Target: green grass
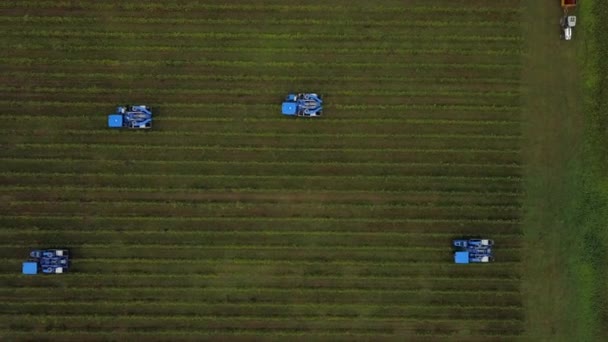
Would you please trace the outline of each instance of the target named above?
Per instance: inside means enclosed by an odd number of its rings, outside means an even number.
[[[585,105],[587,123],[583,165],[584,169],[579,170],[580,184],[580,193],[577,199],[577,213],[572,223],[581,227],[577,242],[581,249],[580,255],[573,262],[582,292],[583,315],[590,336],[608,336],[608,190],[606,186],[608,179],[607,167],[608,163],[608,99],[606,95],[608,91],[608,23],[605,19],[608,14],[608,3],[601,1],[590,1],[582,7],[582,19],[587,21],[588,29],[584,32],[588,40],[584,52],[586,62],[584,72],[585,80],[584,89],[586,94]]]
[[[608,86],[606,82],[608,55],[606,51],[607,14],[608,4],[602,1],[585,1],[578,8],[580,25],[575,32],[575,41],[546,43],[546,35],[554,35],[553,26],[529,26],[529,60],[526,79],[532,86],[526,97],[528,115],[527,134],[530,148],[526,154],[526,181],[527,197],[524,208],[528,213],[524,222],[527,247],[525,255],[530,261],[526,262],[525,282],[529,337],[539,341],[597,341],[607,334],[607,264],[608,234],[605,227],[608,222],[608,194],[602,185],[606,183],[606,114],[608,110],[605,93]],[[561,14],[557,5],[536,3],[528,5],[528,16],[534,23],[556,21]]]

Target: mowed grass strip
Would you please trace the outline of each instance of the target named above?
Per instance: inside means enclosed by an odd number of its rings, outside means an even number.
[[[449,161],[442,162],[424,161],[405,164],[393,163],[388,161],[350,162],[341,163],[336,161],[301,161],[209,160],[134,160],[126,161],[118,159],[92,160],[84,152],[77,158],[71,158],[67,157],[51,159],[42,157],[29,160],[17,157],[1,158],[7,164],[0,172],[7,175],[19,173],[24,175],[41,174],[40,167],[46,164],[50,167],[48,173],[52,175],[73,174],[79,166],[85,163],[90,163],[89,167],[83,167],[82,175],[93,174],[101,168],[110,172],[99,173],[100,176],[107,175],[129,173],[151,176],[176,169],[175,176],[183,176],[206,175],[213,178],[219,174],[238,176],[245,176],[258,172],[263,176],[272,175],[266,170],[270,169],[284,171],[286,175],[315,177],[325,175],[361,176],[380,177],[418,177],[422,179],[428,179],[433,177],[443,179],[449,178],[460,179],[472,178],[489,179],[510,179],[515,180],[521,177],[521,168],[517,162],[501,164],[497,163],[473,163]],[[241,148],[241,150],[251,150],[270,151],[265,148]],[[204,146],[194,150],[214,149],[212,146]],[[380,171],[374,174],[369,174],[374,170]],[[241,167],[245,172],[237,172]],[[227,169],[226,173],[217,170]],[[122,169],[128,170],[123,173]]]
[[[518,28],[515,21],[504,21],[496,20],[497,15],[512,15],[519,10],[512,4],[503,10],[481,6],[464,11],[462,6],[455,7],[454,1],[446,6],[421,6],[429,3],[416,4],[410,3],[406,6],[392,7],[389,13],[381,13],[378,9],[361,7],[361,2],[355,7],[356,2],[349,3],[348,6],[334,2],[332,10],[339,8],[346,15],[329,18],[319,15],[303,15],[298,19],[288,16],[280,16],[280,11],[267,5],[262,8],[249,9],[246,17],[235,8],[209,8],[195,16],[189,15],[183,11],[177,11],[166,8],[161,11],[147,11],[148,15],[139,17],[129,16],[135,8],[124,8],[113,16],[101,17],[79,11],[78,16],[59,13],[42,5],[37,8],[27,8],[33,13],[25,19],[15,12],[5,11],[1,23],[31,23],[33,27],[51,27],[62,24],[77,28],[83,27],[92,28],[108,25],[119,28],[127,26],[144,26],[149,23],[173,30],[187,30],[192,26],[204,28],[209,25],[211,29],[221,28],[220,32],[227,32],[231,26],[252,25],[251,30],[236,30],[236,32],[257,32],[279,26],[287,27],[301,25],[316,28],[341,28],[345,26],[351,26],[355,28],[384,29],[398,27],[400,32],[405,29],[415,27],[435,28],[452,27],[459,29],[472,27],[487,28],[499,28],[506,26],[513,30]],[[399,20],[397,14],[406,9],[413,20],[406,22]],[[319,11],[318,7],[308,12],[304,6],[302,13]],[[221,11],[229,13],[233,16],[221,15]],[[351,18],[353,14],[362,15],[357,18]],[[43,9],[37,13],[36,9]],[[395,14],[390,17],[386,14]],[[14,6],[14,10],[20,6]]]
[[[411,291],[395,290],[354,290],[314,289],[296,288],[288,289],[250,288],[246,289],[227,287],[225,288],[200,288],[192,289],[158,288],[153,289],[149,288],[136,289],[130,288],[104,288],[93,291],[89,289],[55,288],[53,301],[60,302],[84,301],[97,302],[103,302],[110,298],[116,301],[132,302],[137,301],[161,301],[190,302],[194,299],[202,303],[287,303],[370,304],[409,305],[436,304],[440,303],[447,306],[476,306],[479,296],[492,296],[491,303],[496,306],[522,306],[519,292],[506,292],[468,290],[449,291],[415,290]],[[13,297],[12,302],[27,302],[41,290],[37,288],[22,288],[18,289],[0,289],[0,296],[4,301],[8,296]]]
[[[253,98],[260,99],[259,90],[242,88],[222,89],[194,88],[172,87],[171,89],[143,88],[138,89],[114,87],[110,89],[97,86],[73,88],[59,87],[43,87],[37,85],[31,87],[21,86],[17,87],[13,86],[0,87],[0,92],[4,93],[14,99],[21,99],[28,101],[39,99],[46,99],[52,96],[55,100],[66,100],[70,98],[76,101],[85,101],[89,99],[96,102],[99,98],[120,96],[125,93],[129,93],[135,97],[150,97],[151,95],[162,96],[164,100],[173,102],[184,101],[194,96],[216,97],[230,96],[241,99]],[[489,91],[477,92],[470,90],[461,91],[443,90],[433,90],[379,91],[371,90],[363,92],[359,91],[341,90],[337,88],[325,87],[324,92],[341,99],[343,104],[357,103],[356,100],[362,96],[367,97],[367,103],[372,104],[390,105],[404,103],[403,98],[407,98],[409,103],[416,103],[433,98],[436,104],[473,104],[481,106],[512,106],[518,104],[518,92],[499,92]],[[284,87],[267,89],[268,93],[282,93]]]
[[[120,80],[126,84],[133,82],[139,82],[152,85],[160,82],[164,86],[183,86],[187,84],[193,87],[202,87],[211,83],[218,89],[228,89],[236,83],[242,84],[246,83],[254,87],[259,85],[280,84],[295,82],[303,84],[313,83],[325,87],[333,87],[337,89],[343,89],[344,84],[356,84],[377,85],[375,89],[396,90],[435,90],[458,90],[462,91],[468,89],[479,92],[490,91],[509,91],[514,92],[521,91],[521,82],[516,78],[498,78],[488,75],[478,78],[469,79],[464,84],[460,78],[448,77],[441,75],[428,75],[412,78],[402,74],[387,75],[370,79],[364,75],[355,75],[347,74],[334,77],[330,80],[325,76],[317,75],[235,75],[217,75],[195,74],[181,72],[169,74],[157,73],[151,73],[147,71],[136,70],[128,74],[112,71],[101,73],[87,71],[77,72],[47,72],[34,65],[30,70],[12,69],[3,74],[10,84],[18,84],[44,86],[65,86],[66,83],[78,81],[90,86],[105,86],[107,82]]]
[[[136,69],[139,64],[143,64],[150,74],[212,74],[218,77],[233,77],[245,74],[265,76],[276,73],[281,74],[287,74],[298,65],[286,62],[270,64],[247,60],[230,61],[212,60],[205,60],[203,56],[196,56],[197,63],[192,63],[188,60],[176,59],[127,61],[115,59],[117,55],[113,54],[104,59],[57,59],[20,57],[22,58],[10,58],[0,57],[0,61],[9,66],[14,70],[22,70],[26,72],[41,70],[40,64],[52,64],[55,72],[74,73],[105,73],[109,74]],[[327,69],[314,69],[304,76],[320,78],[325,75],[324,84],[331,84],[327,80],[334,77],[342,78],[346,75],[352,75],[358,77],[368,75],[370,81],[378,77],[404,77],[415,78],[420,77],[427,78],[432,75],[441,78],[467,78],[478,79],[502,77],[512,84],[515,80],[513,74],[519,74],[520,70],[515,66],[486,63],[477,68],[471,63],[455,63],[446,58],[446,62],[402,64],[391,74],[391,64],[354,63],[344,62]],[[345,88],[356,89],[358,84],[344,84]],[[331,59],[328,53],[324,58],[323,63],[329,63]],[[268,82],[268,86],[278,86],[274,83]],[[307,69],[313,68],[313,65],[307,65]],[[139,85],[139,82],[133,82],[133,86]],[[307,86],[313,86],[313,82],[309,82]],[[358,41],[352,45],[361,45]],[[108,89],[113,85],[107,84]],[[282,82],[285,86],[288,82]],[[320,85],[315,82],[316,87]],[[320,70],[327,70],[322,73]]]
[[[256,4],[227,4],[222,1],[214,0],[203,3],[196,1],[185,1],[181,2],[171,1],[158,3],[142,4],[133,0],[125,1],[121,4],[109,3],[84,4],[57,3],[47,0],[35,0],[31,1],[17,0],[6,1],[9,6],[21,8],[35,7],[32,4],[45,8],[70,8],[74,9],[85,8],[105,9],[110,8],[119,8],[125,10],[143,10],[147,11],[170,10],[189,10],[197,8],[213,9],[229,11],[242,9],[247,11],[270,9],[276,10],[288,7],[281,0],[268,0],[263,3],[266,5]],[[437,0],[433,2],[435,6],[430,8],[428,1],[418,0],[410,0],[411,5],[418,10],[429,8],[440,10],[454,9],[453,11],[465,12],[463,8],[455,6],[455,4],[469,4],[472,12],[501,11],[517,11],[512,1],[500,0],[495,1],[496,5],[490,6],[482,6],[488,2],[481,0],[461,1]],[[346,8],[351,8],[352,11],[366,11],[383,12],[388,11],[383,7],[376,7],[367,2],[360,0],[349,1],[343,0],[335,0],[336,8],[328,9],[334,11],[342,11]],[[325,2],[318,0],[308,1],[308,7],[302,7],[308,10],[316,9],[320,11],[325,9]],[[402,5],[402,2],[394,0],[387,0],[386,4],[391,12],[397,6]],[[352,8],[353,3],[362,6]]]
[[[310,62],[261,62],[249,60],[219,60],[204,59],[186,60],[182,59],[168,60],[156,60],[142,59],[138,60],[102,59],[97,58],[81,59],[21,57],[0,57],[0,62],[8,65],[25,66],[44,64],[55,67],[59,70],[65,65],[71,66],[78,65],[109,67],[121,67],[125,68],[137,66],[156,68],[187,68],[192,72],[206,72],[222,74],[232,74],[253,68],[260,72],[286,72],[299,65],[304,68],[310,68],[318,66]],[[408,71],[413,72],[441,72],[444,77],[454,76],[459,74],[476,77],[492,72],[493,77],[520,72],[519,65],[509,65],[490,63],[485,64],[444,62],[395,63],[390,63],[354,62],[346,61],[344,62],[335,62],[332,72],[341,74],[349,72],[355,72],[363,70],[370,73],[380,73]]]
[[[396,289],[414,290],[422,286],[441,291],[454,290],[468,288],[471,282],[476,283],[471,289],[505,291],[519,291],[519,283],[518,279],[511,279],[479,277],[461,278],[419,277],[365,277],[313,276],[290,275],[284,276],[246,277],[234,276],[230,278],[230,274],[216,275],[160,275],[100,274],[93,275],[72,274],[64,279],[50,279],[43,282],[36,281],[30,277],[23,277],[17,278],[4,275],[0,275],[1,279],[12,286],[33,287],[58,287],[81,288],[104,287],[139,287],[143,288],[152,287],[172,287],[183,288],[206,287],[215,287],[230,283],[242,288],[261,286],[272,288],[288,288],[292,287],[311,288]]]
[[[284,340],[308,342],[312,339],[333,341],[338,342],[366,341],[372,338],[378,342],[394,340],[395,334],[375,332],[371,333],[356,332],[323,332],[253,331],[238,330],[206,331],[186,331],[182,330],[165,330],[161,332],[87,332],[80,331],[68,332],[64,331],[60,332],[44,333],[22,332],[7,332],[2,335],[21,340],[24,336],[42,338],[52,336],[63,341],[80,341],[94,339],[112,339],[158,341],[174,338],[178,338],[183,341],[199,341],[203,339],[221,339],[233,341],[249,341],[262,338],[267,341],[286,341]],[[400,329],[397,334],[401,338],[405,338],[413,342],[428,342],[429,336],[444,341],[458,341],[460,332],[454,330],[441,332],[426,326],[410,330]],[[498,334],[490,332],[481,332],[468,340],[472,341],[489,341],[498,342],[511,341],[521,333],[504,333]]]
[[[6,148],[3,157],[16,158],[28,153],[32,158],[93,159],[122,159],[127,161],[152,160],[177,161],[188,160],[205,160],[230,162],[234,160],[241,160],[261,162],[276,162],[280,161],[291,162],[328,163],[347,162],[362,163],[366,162],[385,163],[426,163],[433,161],[440,163],[453,163],[459,161],[465,164],[516,164],[521,162],[521,157],[516,149],[510,150],[467,148],[458,149],[454,148],[435,149],[413,148],[391,149],[364,148],[359,149],[323,148],[260,147],[254,146],[228,148],[220,145],[210,146],[164,146],[93,144],[86,145],[72,144],[15,144]],[[290,177],[287,175],[278,175],[277,178]],[[100,172],[98,176],[103,176],[107,172]],[[336,174],[326,177],[338,177]],[[369,177],[381,177],[378,175]]]
[[[152,217],[157,216],[169,207],[172,212],[161,216],[184,217],[247,217],[254,216],[277,217],[310,217],[359,218],[395,218],[406,217],[415,218],[434,217],[442,219],[475,218],[507,220],[518,219],[522,213],[519,205],[472,205],[452,204],[444,205],[440,203],[400,205],[372,204],[295,203],[259,202],[251,203],[243,202],[213,203],[205,202],[177,201],[169,202],[119,201],[115,200],[102,202],[64,201],[45,202],[27,201],[13,201],[0,207],[0,214],[19,213],[23,215],[58,215],[78,212],[81,215],[144,216]]]
[[[227,26],[248,25],[272,25],[291,26],[306,25],[327,27],[360,26],[380,28],[387,26],[395,27],[406,26],[445,27],[477,27],[484,28],[488,27],[518,29],[519,23],[513,22],[499,22],[492,20],[479,20],[463,21],[455,19],[434,20],[431,18],[412,20],[407,21],[391,19],[353,21],[347,17],[336,18],[332,20],[311,18],[294,19],[289,17],[235,18],[219,17],[211,18],[186,18],[182,16],[171,17],[167,15],[159,17],[150,12],[150,16],[142,17],[134,17],[118,15],[104,18],[88,15],[79,16],[59,15],[31,15],[26,18],[14,15],[0,15],[0,24],[13,25],[26,22],[32,24],[42,24],[48,28],[58,25],[76,27],[84,26],[89,27],[100,22],[109,23],[113,25],[123,25],[140,26],[145,24],[168,25],[179,25],[180,29],[193,25],[197,27],[213,26],[217,27],[221,25]]]
[[[350,176],[253,176],[198,175],[194,176],[174,175],[167,177],[160,175],[151,175],[85,174],[71,173],[42,175],[38,173],[1,173],[0,181],[21,186],[46,185],[50,183],[65,186],[84,186],[89,185],[95,187],[148,188],[152,183],[157,187],[173,189],[193,189],[217,191],[222,190],[278,190],[287,188],[293,190],[327,190],[342,191],[346,190],[367,191],[418,191],[424,191],[461,192],[466,191],[479,193],[486,192],[493,193],[498,192],[521,193],[521,180],[517,177],[477,177],[455,176]]]
[[[234,133],[209,132],[203,135],[191,132],[168,131],[156,132],[149,134],[126,135],[119,132],[76,130],[71,130],[58,135],[47,130],[40,130],[34,134],[30,130],[0,130],[1,134],[0,141],[8,143],[24,143],[49,144],[76,143],[97,145],[110,143],[122,146],[129,145],[184,147],[199,146],[216,146],[241,148],[246,147],[264,147],[269,148],[275,146],[308,149],[314,148],[325,149],[339,148],[348,150],[353,149],[368,149],[372,146],[385,148],[389,150],[399,149],[406,145],[409,149],[477,149],[482,146],[489,150],[499,150],[510,151],[520,145],[519,137],[483,135],[438,135],[434,134],[368,135],[361,134],[341,135],[327,133],[314,135],[300,134],[284,134],[279,132],[274,134]],[[150,145],[150,138],[154,138],[154,143]],[[398,168],[398,164],[393,164],[394,168]]]
[[[439,248],[450,242],[449,235],[434,236],[430,234],[393,233],[371,232],[311,232],[303,231],[299,232],[291,231],[284,232],[270,231],[206,231],[202,229],[197,232],[157,232],[130,230],[126,231],[118,229],[114,231],[94,231],[84,232],[76,230],[65,230],[53,237],[53,232],[45,231],[21,229],[5,229],[0,234],[4,237],[4,241],[11,241],[15,244],[27,244],[34,234],[42,240],[48,240],[50,244],[61,244],[61,239],[78,245],[87,244],[91,241],[110,243],[114,241],[129,245],[151,245],[155,248],[159,245],[181,245],[193,247],[199,245],[201,251],[206,247],[223,247],[227,246],[249,248],[276,246],[278,252],[289,254],[290,248],[319,247],[327,247],[326,252],[332,253],[331,247],[336,248],[335,253],[339,252],[341,247],[347,250],[355,250],[369,251],[370,247],[386,247],[388,252],[392,252],[395,248],[428,250],[438,254]],[[498,242],[506,249],[522,247],[518,238],[512,241],[504,238]],[[442,253],[451,257],[451,250]],[[196,259],[204,257],[204,253],[199,256],[192,256]],[[105,249],[101,251],[112,254],[110,250]],[[164,248],[160,248],[159,253],[163,251],[168,254]],[[163,258],[170,257],[166,254]]]
[[[212,191],[181,190],[156,188],[138,189],[103,187],[94,188],[90,187],[64,186],[46,187],[11,186],[3,188],[0,193],[7,201],[81,201],[85,202],[96,201],[131,201],[186,202],[214,202],[218,203],[229,202],[254,203],[258,201],[263,204],[271,202],[278,203],[325,203],[369,205],[381,204],[388,205],[408,205],[465,206],[470,205],[485,206],[509,206],[518,207],[521,203],[519,193],[490,193],[450,192],[390,192],[379,194],[374,192],[356,191],[325,191],[317,193],[313,193],[306,191],[283,191],[269,190],[232,192]]]
[[[67,229],[74,231],[134,230],[152,232],[169,232],[216,231],[258,231],[262,229],[279,232],[299,231],[318,232],[406,232],[414,234],[449,234],[455,236],[464,236],[485,233],[498,237],[512,235],[514,239],[521,238],[522,233],[520,220],[459,219],[448,220],[432,218],[416,219],[401,218],[397,219],[310,218],[306,217],[275,218],[263,217],[235,218],[215,217],[211,218],[201,217],[182,218],[178,217],[115,217],[111,216],[47,215],[31,216],[5,215],[0,218],[0,222],[3,226],[24,229],[33,229],[34,227],[40,231],[51,231]]]
[[[94,311],[101,315],[114,314],[118,312],[124,315],[181,315],[204,316],[233,317],[243,316],[276,317],[363,317],[386,318],[443,319],[458,317],[463,320],[494,319],[503,319],[524,320],[523,308],[518,306],[508,307],[497,307],[483,304],[471,307],[435,305],[414,306],[380,305],[368,305],[342,304],[338,305],[324,304],[293,304],[283,305],[261,304],[227,304],[161,303],[151,303],[145,302],[125,303],[99,302],[95,303],[81,302],[61,303],[41,301],[15,304],[10,303],[5,306],[5,314],[22,314],[28,312],[44,312],[48,314],[81,314],[86,315]]]
[[[412,291],[423,287],[433,291],[456,291],[465,289],[469,290],[511,292],[520,291],[517,279],[497,279],[471,278],[471,280],[460,278],[418,277],[350,277],[295,275],[280,276],[250,277],[231,276],[227,274],[204,276],[199,275],[187,276],[169,274],[157,275],[134,274],[132,280],[128,274],[99,274],[87,278],[70,276],[69,279],[39,283],[27,277],[22,277],[18,279],[8,279],[7,284],[16,287],[34,287],[83,289],[104,288],[158,288],[162,287],[186,289],[212,288],[230,286],[241,289],[253,288],[284,289],[294,288],[313,289],[333,289],[342,290],[355,289]],[[474,286],[466,286],[467,282],[474,282]]]
[[[40,43],[24,49],[5,50],[0,55],[3,61],[8,58],[16,60],[23,58],[31,59],[40,58],[49,63],[54,65],[64,58],[67,52],[79,51],[81,57],[90,57],[91,64],[105,63],[106,59],[102,62],[99,58],[104,57],[111,62],[112,53],[123,53],[127,51],[135,57],[141,59],[142,63],[152,66],[166,64],[153,64],[153,61],[144,59],[155,51],[179,53],[182,61],[188,61],[190,66],[208,65],[215,65],[221,60],[223,64],[233,60],[239,65],[249,61],[257,63],[262,67],[267,64],[259,61],[271,51],[261,51],[240,49],[236,51],[200,51],[196,49],[156,45],[134,49],[120,47],[128,44],[128,40],[124,42],[116,42],[111,40],[106,43],[106,49],[80,47],[73,50],[74,43],[68,45],[62,50],[53,44],[54,48],[50,48]],[[472,52],[465,55],[461,53],[451,53],[450,64],[465,68],[472,63],[477,63],[484,68],[503,69],[518,69],[515,56],[502,50],[490,49],[485,52],[476,53]],[[383,63],[391,63],[400,68],[407,68],[402,63],[402,55],[409,52],[412,56],[410,62],[413,67],[420,66],[424,68],[439,68],[441,64],[446,62],[445,54],[450,54],[450,50],[434,51],[428,46],[415,53],[413,47],[397,47],[403,51],[392,51],[384,55]],[[327,51],[323,56],[328,62],[340,67],[358,66],[371,67],[367,62],[369,58],[364,51],[350,51],[345,49],[341,51]],[[305,64],[310,60],[307,56],[313,51],[295,51],[285,48],[275,52],[281,56],[272,63],[288,63],[299,62]],[[381,68],[386,64],[380,64],[372,68]],[[309,39],[322,39],[322,37],[312,37]],[[122,64],[120,60],[115,60],[115,63]],[[245,54],[248,59],[242,59]],[[76,63],[81,63],[79,58]]]
[[[108,39],[108,46],[88,45],[84,38],[46,39],[41,38],[30,41],[27,46],[22,45],[19,49],[4,53],[3,57],[44,56],[64,56],[58,52],[80,52],[84,55],[91,55],[95,52],[109,51],[116,50],[134,52],[151,51],[198,53],[205,54],[205,56],[218,58],[231,53],[236,56],[238,53],[256,56],[266,52],[290,55],[311,53],[319,50],[312,47],[301,46],[290,48],[283,46],[278,46],[261,48],[253,45],[243,45],[239,47],[221,46],[221,40],[217,46],[203,46],[168,40],[163,40],[146,45],[134,46],[129,44],[126,38],[124,43],[118,38]],[[392,57],[399,55],[417,53],[414,61],[445,61],[445,55],[449,54],[455,57],[452,62],[478,61],[482,63],[501,61],[507,63],[513,63],[513,59],[521,55],[524,50],[515,48],[511,49],[499,48],[492,46],[472,46],[466,50],[454,50],[447,47],[426,47],[422,42],[417,45],[413,44],[396,47],[381,47],[367,46],[337,47],[330,52],[341,58],[354,57],[358,54],[383,55],[388,55]],[[49,55],[40,54],[41,49],[45,49],[55,52]],[[349,61],[361,61],[368,60],[357,56],[361,59],[354,58]],[[31,51],[33,55],[26,55],[20,51]],[[18,37],[7,38],[8,41],[17,41]],[[420,58],[420,56],[431,57],[427,60]],[[472,57],[472,59],[464,59],[465,56]],[[444,57],[440,57],[443,53]]]
[[[301,321],[287,318],[280,318],[234,317],[230,318],[212,317],[168,317],[124,316],[120,315],[88,317],[84,316],[68,315],[62,317],[52,316],[20,315],[8,316],[4,314],[3,318],[15,331],[32,329],[38,325],[42,325],[50,328],[57,327],[65,327],[62,329],[81,331],[97,331],[106,329],[120,323],[129,327],[130,331],[148,331],[163,330],[162,322],[169,322],[173,328],[203,330],[238,329],[246,330],[283,331],[322,331],[347,332],[351,331],[376,332],[391,333],[402,327],[411,329],[428,324],[423,320],[404,319],[398,320],[362,318],[351,318],[345,319],[336,317],[315,319],[311,318],[301,318]],[[458,330],[468,328],[497,333],[523,329],[521,322],[505,320],[480,320],[476,322],[455,320],[438,320],[433,320],[434,325],[440,328]]]

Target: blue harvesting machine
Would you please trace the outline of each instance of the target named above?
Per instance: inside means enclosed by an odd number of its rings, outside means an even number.
[[[322,96],[315,93],[300,93],[296,94],[288,94],[282,105],[282,114],[287,116],[310,117],[318,117],[322,115],[322,107],[323,103]]]
[[[127,105],[117,107],[116,113],[108,116],[108,127],[113,128],[145,129],[151,128],[152,120],[152,113],[149,107],[145,105]]]
[[[70,265],[69,250],[65,249],[49,249],[45,250],[34,250],[30,252],[30,257],[27,261],[23,262],[22,269],[22,273],[28,275],[34,275],[39,273],[48,274],[60,274],[64,273],[68,270]]]
[[[494,260],[492,248],[494,244],[493,240],[485,239],[457,239],[453,241],[453,246],[456,250],[454,254],[454,260],[457,264],[480,263],[487,263]]]

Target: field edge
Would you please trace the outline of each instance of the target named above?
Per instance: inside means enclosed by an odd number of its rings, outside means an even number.
[[[608,188],[606,184],[606,172],[601,170],[606,160],[606,118],[602,117],[608,110],[608,102],[600,95],[606,91],[607,43],[602,32],[608,32],[607,22],[599,20],[603,14],[608,14],[608,2],[589,1],[578,7],[579,27],[574,41],[566,42],[557,40],[548,43],[544,35],[557,35],[553,22],[559,19],[561,10],[558,5],[528,2],[524,27],[530,44],[528,59],[523,78],[532,91],[524,96],[526,120],[525,133],[532,147],[526,153],[526,190],[524,228],[526,246],[524,256],[526,261],[524,289],[527,318],[526,336],[533,340],[546,341],[596,341],[607,334],[607,283],[606,273],[608,236],[603,225],[608,221]]]

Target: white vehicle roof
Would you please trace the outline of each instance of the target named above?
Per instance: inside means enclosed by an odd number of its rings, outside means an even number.
[[[572,38],[572,28],[570,27],[566,27],[568,28],[564,28],[564,39],[567,40],[571,40]]]

